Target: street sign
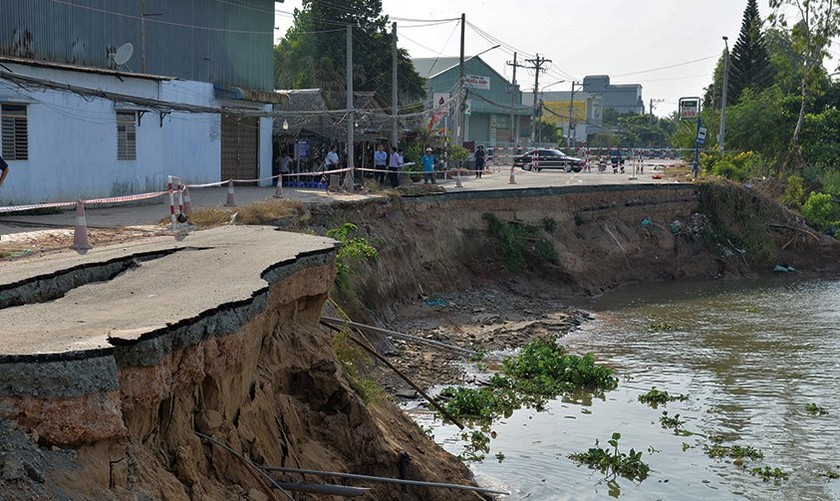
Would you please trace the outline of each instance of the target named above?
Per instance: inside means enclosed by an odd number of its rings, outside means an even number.
[[[310,153],[310,147],[309,140],[301,139],[296,142],[296,154],[297,158],[300,158],[304,159],[309,157]]]
[[[699,127],[696,140],[697,140],[698,144],[703,145],[705,142],[706,136],[708,131],[706,127]]]
[[[690,97],[688,98],[680,98],[679,103],[679,115],[681,119],[688,119],[695,118],[700,111],[700,97]]]

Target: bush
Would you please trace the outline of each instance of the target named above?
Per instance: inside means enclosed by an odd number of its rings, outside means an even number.
[[[830,228],[840,226],[840,205],[832,201],[832,195],[825,193],[812,192],[803,206],[802,211],[807,222],[812,226],[823,232],[829,230]]]
[[[732,162],[724,159],[715,163],[712,172],[716,175],[724,177],[731,180],[743,182],[747,179],[747,173],[744,169],[737,166]]]
[[[803,179],[800,177],[792,175],[788,177],[785,192],[783,196],[783,203],[788,207],[796,210],[800,209],[805,198]]]

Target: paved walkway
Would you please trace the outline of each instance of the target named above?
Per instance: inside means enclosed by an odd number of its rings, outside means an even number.
[[[671,183],[674,180],[656,179],[652,176],[660,174],[664,164],[660,161],[646,166],[644,174],[619,174],[590,172],[568,173],[556,170],[544,170],[538,173],[527,172],[515,169],[515,184],[510,184],[510,168],[484,174],[481,179],[475,179],[473,175],[461,177],[462,187],[457,189],[455,179],[439,180],[439,184],[449,191],[463,190],[467,191],[482,190],[517,189],[552,186],[624,184]],[[154,203],[106,207],[86,206],[86,221],[90,228],[150,227],[156,226],[169,217],[169,198],[163,195]],[[75,210],[70,210],[63,213],[34,216],[26,216],[14,213],[0,217],[0,236],[51,228],[72,228],[75,223]],[[323,190],[283,188],[283,198],[311,203],[356,200],[379,195],[374,193],[329,193]],[[190,190],[193,209],[224,206],[227,198],[227,186]],[[260,200],[271,199],[275,193],[275,187],[236,186],[235,191],[236,205],[246,205]]]

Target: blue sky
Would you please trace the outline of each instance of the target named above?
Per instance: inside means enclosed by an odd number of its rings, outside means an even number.
[[[419,1],[383,0],[383,11],[397,21],[400,47],[407,49],[413,57],[457,56],[459,51],[460,24],[454,21],[434,21],[458,18],[464,12],[468,24],[465,39],[465,54],[476,54],[502,42],[502,47],[487,52],[481,57],[509,79],[511,70],[505,63],[512,60],[514,50],[519,51],[519,59],[537,54],[553,60],[549,71],[540,76],[541,86],[562,80],[566,82],[552,85],[551,90],[568,90],[573,79],[579,82],[586,75],[609,74],[613,83],[638,83],[642,85],[646,109],[651,98],[656,100],[654,112],[661,117],[675,111],[679,97],[702,95],[702,89],[710,83],[715,64],[724,47],[723,36],[728,36],[730,48],[737,38],[746,0],[554,0],[506,0],[425,0]],[[301,5],[301,0],[289,0],[277,6],[276,24],[278,37],[283,35],[292,22],[290,12]],[[533,88],[534,72],[520,69],[516,77],[524,91]],[[771,11],[766,0],[759,0],[760,15],[765,20]],[[840,47],[831,49],[840,54]]]

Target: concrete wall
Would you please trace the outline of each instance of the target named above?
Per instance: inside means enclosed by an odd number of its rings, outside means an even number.
[[[38,203],[115,196],[163,190],[168,174],[177,175],[190,184],[221,181],[221,116],[217,113],[196,113],[177,111],[163,115],[149,108],[64,91],[27,86],[23,89],[0,77],[0,102],[27,104],[29,160],[7,159],[12,170],[0,194],[0,205]],[[136,78],[124,75],[121,80],[114,76],[21,65],[7,65],[17,74],[76,86],[168,102],[217,107],[212,83]],[[116,113],[117,109],[144,110],[136,127],[136,160],[117,160]],[[261,119],[259,155],[261,177],[271,175],[271,118]],[[268,111],[268,106],[258,105],[257,110]]]

